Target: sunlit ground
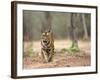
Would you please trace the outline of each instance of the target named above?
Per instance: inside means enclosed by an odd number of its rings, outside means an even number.
[[[24,42],[24,53],[23,64],[24,62],[23,68],[27,69],[36,68],[42,68],[49,67],[47,68],[52,67],[67,67],[82,66],[90,66],[91,62],[90,63],[91,59],[90,61],[91,54],[90,56],[91,51],[90,53],[91,49],[90,51],[91,48],[90,41],[81,41],[83,40],[78,41],[78,43],[80,51],[76,53],[71,54],[66,51],[62,51],[63,49],[67,49],[71,46],[72,42],[69,40],[55,40],[54,44],[55,46],[55,54],[52,62],[48,63],[43,63],[40,57],[41,55],[41,42],[39,41],[28,42]]]

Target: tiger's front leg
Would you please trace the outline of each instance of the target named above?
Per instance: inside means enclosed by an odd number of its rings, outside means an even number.
[[[45,63],[49,62],[49,57],[47,52],[43,50],[41,50],[41,53],[43,62],[47,62]]]
[[[54,49],[52,48],[49,53],[50,53],[48,57],[48,61],[51,62],[53,58],[54,54]]]

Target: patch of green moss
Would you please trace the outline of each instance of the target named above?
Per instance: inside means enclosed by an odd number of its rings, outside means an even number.
[[[78,45],[78,43],[72,42],[72,43],[71,47],[67,50],[69,54],[70,53],[73,54],[79,52],[80,51]]]
[[[80,51],[78,47],[72,46],[74,47],[70,47],[67,51],[72,54],[73,54]]]

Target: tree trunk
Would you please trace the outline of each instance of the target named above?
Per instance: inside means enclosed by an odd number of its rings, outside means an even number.
[[[41,31],[43,32],[52,30],[51,29],[51,17],[50,12],[44,12],[44,19],[42,21],[42,28]]]
[[[86,40],[88,40],[89,37],[88,34],[86,23],[85,16],[86,15],[82,14],[82,22],[84,31],[84,35],[83,39]]]
[[[73,52],[79,51],[78,42],[76,31],[77,32],[76,28],[77,26],[76,27],[77,19],[77,14],[75,13],[71,13],[71,34],[72,44],[70,48],[70,51]]]

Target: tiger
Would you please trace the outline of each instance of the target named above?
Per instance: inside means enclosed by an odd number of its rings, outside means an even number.
[[[54,43],[53,32],[49,31],[46,31],[42,33],[41,38],[41,54],[43,62],[51,62],[54,54]]]

